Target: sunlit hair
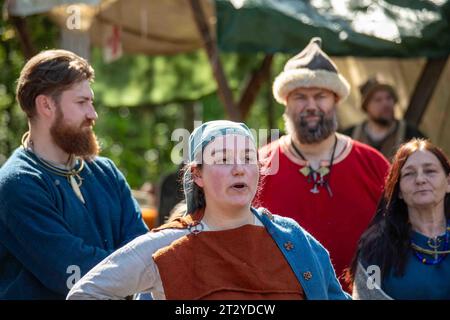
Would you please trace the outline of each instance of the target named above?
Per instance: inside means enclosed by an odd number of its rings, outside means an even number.
[[[17,83],[16,98],[19,104],[30,120],[36,115],[35,103],[36,97],[42,94],[51,96],[57,103],[62,92],[68,89],[75,84],[84,80],[94,81],[94,70],[86,60],[72,52],[65,50],[58,49],[56,50],[49,50],[43,51],[30,59],[22,69]]]
[[[392,165],[386,179],[383,195],[378,205],[376,213],[368,228],[364,233],[359,241],[358,248],[352,262],[351,266],[346,273],[346,279],[349,284],[353,283],[354,278],[358,261],[362,261],[369,265],[379,265],[383,279],[393,269],[395,275],[399,276],[403,275],[410,251],[410,239],[412,230],[410,225],[407,206],[403,199],[399,198],[400,190],[400,182],[401,170],[410,156],[417,151],[428,151],[435,155],[441,164],[446,176],[450,176],[450,163],[448,158],[442,150],[427,140],[421,139],[414,139],[402,145],[394,156]],[[446,193],[444,201],[444,212],[446,219],[450,219],[450,194]]]
[[[185,201],[183,200],[176,204],[174,208],[170,211],[169,215],[165,220],[163,223],[169,223],[178,219],[179,218],[183,217],[187,210],[187,206]]]

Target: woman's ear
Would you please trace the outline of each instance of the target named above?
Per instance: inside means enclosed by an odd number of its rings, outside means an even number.
[[[197,184],[197,186],[201,187],[202,189],[204,186],[204,182],[202,176],[201,171],[197,166],[193,166],[192,168],[191,166],[191,172],[193,181]]]

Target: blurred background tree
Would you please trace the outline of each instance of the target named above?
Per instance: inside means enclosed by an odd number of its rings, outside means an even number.
[[[96,77],[93,87],[95,95],[95,104],[99,117],[95,130],[103,148],[102,155],[110,157],[124,173],[132,188],[137,189],[146,182],[157,184],[164,175],[176,169],[177,165],[171,159],[172,148],[179,142],[171,140],[172,132],[179,127],[192,130],[193,120],[204,121],[225,118],[224,109],[217,95],[216,86],[205,52],[201,50],[186,54],[166,56],[125,55],[115,62],[104,63],[100,49],[92,49],[91,62],[96,72]],[[1,19],[0,27],[0,167],[20,144],[21,136],[27,129],[26,119],[15,100],[16,81],[25,62],[16,31],[10,21]],[[258,67],[264,58],[264,54],[237,54],[227,53],[220,56],[225,69],[225,73],[236,100],[241,93],[242,86],[251,71]],[[276,120],[275,127],[284,128],[281,116],[283,110],[272,100],[270,80],[262,88],[246,121],[249,126],[254,129],[269,128],[269,113]],[[37,51],[58,47],[59,29],[44,15],[35,15],[26,18],[31,40]],[[273,66],[278,71],[288,57],[279,53],[274,59]]]
[[[0,19],[0,165],[5,161],[10,154],[20,143],[21,134],[25,132],[27,127],[26,121],[20,108],[15,101],[15,97],[16,81],[23,66],[25,60],[14,27],[7,21]],[[57,39],[57,29],[45,16],[36,16],[28,21],[30,30],[32,30],[31,39],[34,43],[38,44],[41,49],[54,47]],[[0,0],[0,7],[3,5]]]

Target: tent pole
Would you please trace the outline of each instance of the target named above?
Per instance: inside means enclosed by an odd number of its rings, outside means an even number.
[[[444,69],[448,57],[443,58],[433,59],[428,59],[426,64],[423,69],[419,79],[417,82],[409,104],[404,116],[405,120],[414,125],[418,126],[420,123],[424,115],[429,102],[431,99],[440,77]]]
[[[184,128],[186,129],[190,132],[192,132],[194,128],[195,114],[194,110],[195,104],[195,102],[190,101],[185,103],[182,105],[183,111],[184,118],[183,116]]]
[[[218,88],[219,96],[225,108],[225,110],[229,118],[234,121],[242,121],[242,116],[239,110],[234,103],[232,93],[227,82],[219,56],[216,42],[212,38],[204,13],[204,12],[199,0],[189,0],[194,19],[203,41],[203,44],[206,50],[210,63],[212,67],[214,76],[217,82]]]
[[[261,65],[257,70],[253,72],[251,78],[246,87],[243,93],[239,102],[238,107],[242,114],[244,119],[247,117],[251,109],[251,107],[261,87],[266,81],[270,76],[270,69],[272,64],[273,58],[273,54],[269,54],[265,56]]]
[[[33,45],[28,31],[26,19],[22,17],[13,16],[9,16],[12,23],[16,29],[18,33],[20,42],[21,43],[22,51],[26,60],[30,59],[32,57],[36,54],[36,51]]]

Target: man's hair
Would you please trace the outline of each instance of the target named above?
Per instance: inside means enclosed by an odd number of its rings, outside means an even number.
[[[381,91],[387,91],[390,95],[394,101],[394,103],[398,103],[398,96],[395,89],[389,84],[378,81],[376,77],[370,77],[366,82],[362,84],[359,88],[361,95],[361,104],[363,111],[367,112],[367,107],[376,92]]]
[[[35,100],[37,96],[42,94],[51,96],[57,103],[62,92],[68,89],[74,84],[84,80],[94,81],[94,70],[86,60],[72,52],[58,49],[59,50],[49,50],[43,51],[33,57],[26,63],[21,72],[18,80],[16,92],[16,98],[19,104],[30,120],[36,115]]]

